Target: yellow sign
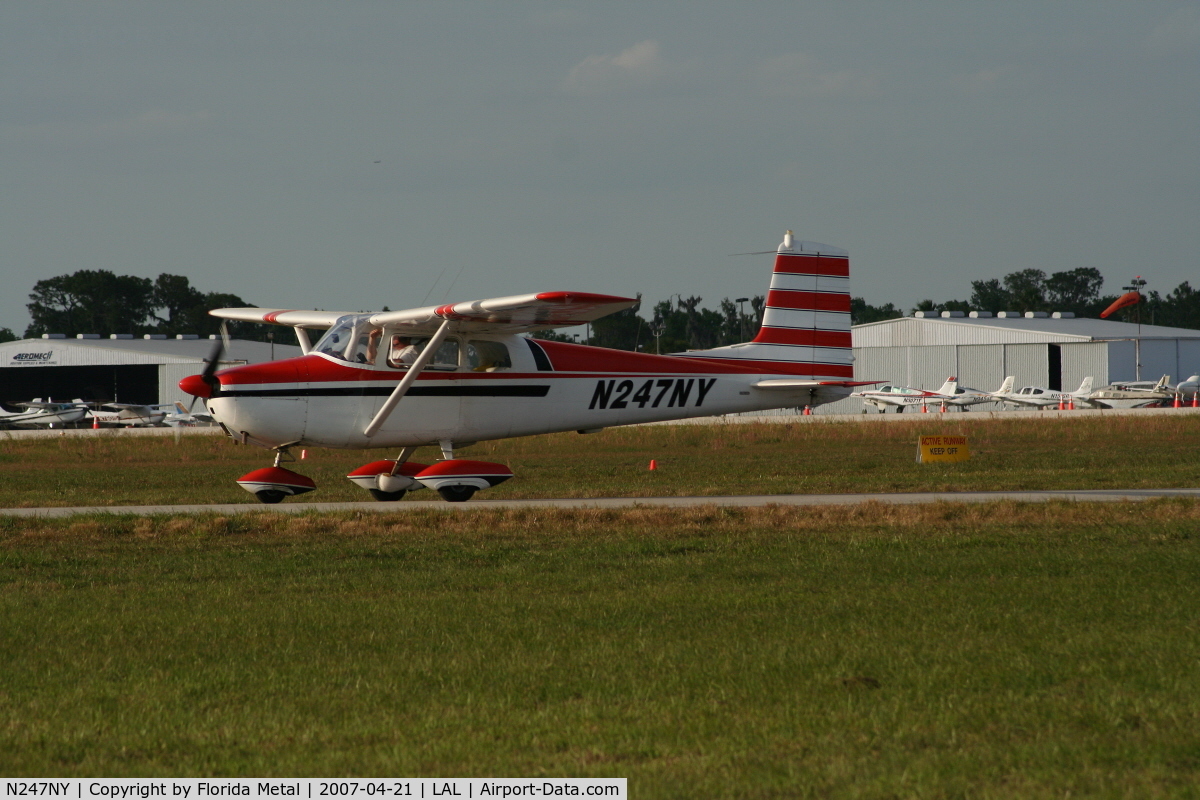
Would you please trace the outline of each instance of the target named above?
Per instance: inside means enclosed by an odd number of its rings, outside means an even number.
[[[953,462],[969,460],[970,454],[967,436],[920,436],[919,439],[917,463],[940,462]]]

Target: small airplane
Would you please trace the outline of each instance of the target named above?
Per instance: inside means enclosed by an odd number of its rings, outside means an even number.
[[[1001,402],[1002,407],[1012,404],[1019,406],[1029,406],[1041,409],[1060,406],[1065,403],[1084,403],[1093,390],[1093,377],[1086,377],[1075,392],[1065,392],[1032,386],[1026,386],[1014,392],[1014,376],[1007,376],[997,392],[992,393],[992,397]]]
[[[1183,399],[1190,396],[1194,398],[1200,391],[1200,374],[1190,376],[1186,381],[1180,382],[1175,388],[1175,392]]]
[[[171,406],[177,410],[166,415],[162,423],[170,427],[184,427],[212,426],[217,425],[210,415],[192,412],[179,401],[175,401]]]
[[[89,420],[95,425],[107,427],[154,427],[162,425],[167,415],[165,408],[175,408],[172,404],[149,405],[118,403],[103,403],[93,407],[85,403]]]
[[[75,404],[49,401],[44,402],[38,397],[32,401],[12,403],[10,405],[27,410],[19,412],[10,412],[0,407],[0,424],[7,426],[32,427],[52,427],[56,425],[66,425],[83,419],[88,410]]]
[[[394,448],[398,456],[365,464],[346,476],[380,501],[394,501],[421,487],[435,489],[446,501],[459,502],[514,475],[506,465],[458,458],[455,452],[479,441],[566,431],[593,432],[612,426],[829,403],[847,396],[854,387],[879,381],[854,381],[850,326],[849,260],[845,249],[795,239],[789,230],[776,251],[763,323],[752,342],[661,356],[528,338],[530,332],[579,325],[633,306],[638,300],[618,296],[556,291],[386,312],[354,313],[231,307],[209,312],[218,318],[292,326],[305,355],[296,358],[216,370],[224,340],[218,339],[203,373],[182,379],[180,389],[204,401],[209,413],[233,440],[275,451],[274,465],[243,475],[237,483],[267,504],[317,488],[311,479],[281,466],[296,446],[353,449]],[[408,459],[423,445],[439,446],[444,459],[429,466]],[[315,344],[310,344],[308,329],[327,329]]]
[[[1082,401],[1087,405],[1094,408],[1136,408],[1156,406],[1175,397],[1175,389],[1170,382],[1170,375],[1163,375],[1157,382],[1143,381],[1117,382],[1093,391]]]
[[[955,407],[965,411],[968,406],[986,402],[992,402],[993,394],[959,386],[956,376],[951,376],[937,391],[930,391],[903,386],[886,385],[876,390],[866,390],[852,393],[851,396],[863,398],[865,405],[873,406],[884,414],[889,406],[896,407],[896,413],[902,413],[907,407],[918,406],[944,406],[948,408]]]

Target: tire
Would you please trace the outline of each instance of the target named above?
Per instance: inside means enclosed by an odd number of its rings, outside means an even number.
[[[265,489],[254,493],[261,503],[268,504],[276,504],[280,502],[288,496],[286,492],[279,490],[269,490]]]
[[[474,486],[459,485],[443,487],[437,490],[441,497],[448,502],[464,502],[470,499],[477,490]]]
[[[404,489],[392,492],[388,492],[375,488],[367,490],[376,501],[387,502],[398,501],[404,497],[407,491]]]

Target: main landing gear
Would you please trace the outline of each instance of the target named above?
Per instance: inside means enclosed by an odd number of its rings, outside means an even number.
[[[426,488],[433,489],[447,502],[466,502],[479,490],[495,486],[514,476],[511,470],[503,464],[454,458],[452,442],[442,442],[443,460],[430,465],[407,461],[416,447],[405,448],[397,459],[374,461],[353,470],[345,477],[368,492],[376,501],[393,502],[402,499],[408,492]],[[317,487],[311,479],[280,466],[284,460],[295,461],[288,452],[288,447],[277,448],[274,466],[253,471],[238,479],[238,484],[255,495],[260,502],[268,504],[278,503],[290,496],[312,491]]]

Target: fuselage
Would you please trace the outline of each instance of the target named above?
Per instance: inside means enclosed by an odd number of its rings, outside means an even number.
[[[206,402],[212,416],[234,436],[267,447],[298,445],[353,449],[423,445],[448,441],[464,443],[561,431],[586,431],[621,425],[826,403],[845,397],[850,389],[837,384],[783,390],[755,388],[763,380],[797,378],[794,366],[780,363],[776,372],[760,365],[681,356],[660,356],[530,339],[513,335],[450,337],[372,437],[363,433],[408,369],[372,353],[371,363],[358,363],[352,351],[313,352],[295,359],[232,368],[215,373],[220,386]]]

